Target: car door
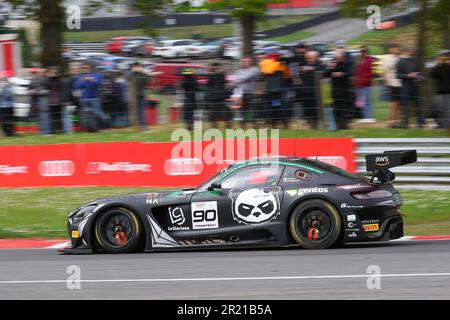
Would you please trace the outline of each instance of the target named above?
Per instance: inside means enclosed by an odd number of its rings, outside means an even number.
[[[217,177],[212,184],[203,186],[191,197],[192,230],[207,229],[226,229],[247,228],[251,225],[259,225],[267,223],[277,218],[280,212],[281,204],[283,197],[283,193],[278,185],[284,166],[255,165],[235,170],[230,169]]]

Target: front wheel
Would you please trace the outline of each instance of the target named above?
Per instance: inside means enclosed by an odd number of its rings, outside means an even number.
[[[301,203],[294,209],[290,219],[290,225],[289,225],[291,234],[297,243],[301,246],[308,249],[323,249],[331,247],[336,244],[341,234],[341,219],[339,213],[335,207],[325,200],[319,199],[312,199]]]
[[[109,209],[103,213],[96,219],[94,227],[95,229],[95,238],[99,248],[100,249],[108,253],[126,253],[135,251],[141,243],[143,232],[140,222],[136,214],[124,208],[118,208]]]

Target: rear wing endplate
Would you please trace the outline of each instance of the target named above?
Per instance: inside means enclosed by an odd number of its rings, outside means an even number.
[[[386,151],[382,153],[376,154],[369,154],[365,156],[366,162],[366,168],[367,172],[372,172],[373,176],[371,180],[374,181],[377,177],[377,182],[384,183],[395,179],[395,174],[388,169],[391,168],[413,163],[417,161],[417,150],[400,150],[398,151]]]

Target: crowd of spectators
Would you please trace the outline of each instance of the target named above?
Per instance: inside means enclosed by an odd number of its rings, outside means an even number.
[[[191,130],[198,110],[206,111],[207,118],[214,127],[222,120],[228,128],[235,122],[252,126],[262,122],[273,127],[281,125],[287,129],[291,119],[302,119],[312,128],[319,128],[323,102],[321,87],[325,78],[330,82],[332,103],[328,106],[332,111],[331,115],[336,129],[347,129],[353,120],[365,123],[375,122],[372,90],[375,77],[375,60],[364,46],[356,57],[342,44],[335,49],[333,59],[324,62],[319,59],[319,53],[301,43],[290,56],[284,52],[256,52],[254,57],[244,57],[236,71],[227,73],[220,62],[211,63],[207,74],[196,74],[195,69],[184,68],[181,72],[182,80],[179,86],[182,98],[182,119]],[[69,133],[74,131],[74,114],[78,120],[77,125],[80,130],[90,132],[115,127],[125,127],[135,123],[144,131],[148,131],[146,91],[151,77],[159,74],[145,72],[140,63],[134,63],[129,72],[97,70],[86,62],[81,65],[74,65],[66,71],[54,65],[44,69],[32,69],[32,78],[29,88],[31,115],[36,121],[42,134]],[[408,47],[401,50],[396,44],[389,44],[388,51],[381,62],[383,87],[387,89],[390,102],[388,126],[392,128],[408,128],[412,105],[418,129],[425,125],[425,117],[433,118],[440,128],[450,128],[450,52],[441,52],[428,77],[435,80],[435,94],[432,111],[426,114],[421,98],[421,83],[427,79],[420,71],[420,67],[414,48]],[[14,135],[13,95],[7,72],[0,75],[0,126],[5,135]],[[133,106],[135,113],[129,111]]]

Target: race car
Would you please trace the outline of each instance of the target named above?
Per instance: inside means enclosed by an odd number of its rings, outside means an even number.
[[[281,247],[295,245],[309,249],[323,249],[346,243],[372,241],[386,241],[403,237],[403,219],[400,210],[402,198],[391,182],[396,176],[388,169],[417,161],[417,154],[415,150],[402,151],[389,151],[379,154],[366,155],[366,167],[368,172],[372,172],[372,178],[353,174],[324,162],[307,158],[289,157],[259,158],[232,164],[209,179],[196,188],[171,191],[166,190],[95,200],[71,212],[68,217],[68,230],[72,245],[60,251],[68,253],[103,252],[108,253],[122,253],[140,251],[157,251],[255,247]]]

